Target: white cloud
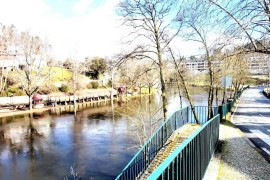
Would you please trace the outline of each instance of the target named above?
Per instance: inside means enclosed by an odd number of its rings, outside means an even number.
[[[125,27],[120,27],[119,17],[114,12],[117,1],[115,0],[108,0],[103,4],[94,9],[90,9],[91,0],[81,0],[73,6],[72,11],[80,13],[72,16],[65,16],[62,14],[51,10],[50,6],[46,2],[45,0],[9,0],[7,1],[2,1],[0,8],[0,23],[6,24],[8,25],[13,24],[17,27],[18,31],[30,30],[31,32],[44,38],[51,44],[56,58],[63,60],[71,55],[75,56],[80,59],[83,59],[88,56],[111,56],[116,53],[118,53],[123,45],[121,47],[121,39],[126,29]],[[181,47],[183,54],[190,53],[194,49],[192,45],[183,45],[179,40],[178,43]]]

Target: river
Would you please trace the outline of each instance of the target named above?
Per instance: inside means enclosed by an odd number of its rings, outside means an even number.
[[[45,112],[40,114],[24,115],[0,119],[0,179],[74,179],[72,173],[71,167],[80,178],[85,179],[114,179],[139,149],[141,138],[137,135],[141,130],[138,124],[138,119],[149,119],[149,114],[154,115],[150,122],[156,121],[161,117],[161,113],[155,113],[161,106],[161,101],[158,94],[154,96],[146,96],[129,101],[125,103],[115,103],[114,109],[108,104],[82,110],[76,113],[76,117],[71,113],[64,113],[56,115],[51,112]],[[168,109],[170,114],[179,109],[181,105],[176,91],[170,91],[169,96],[169,104]],[[195,105],[207,105],[207,95],[206,91],[196,89],[192,94]],[[146,129],[146,133],[148,137],[155,127]],[[146,127],[150,127],[149,121],[145,121]],[[187,102],[183,99],[183,106],[187,106]]]

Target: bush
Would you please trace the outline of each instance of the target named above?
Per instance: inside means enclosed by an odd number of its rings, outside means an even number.
[[[112,85],[112,81],[110,79],[107,83],[107,87],[111,87]]]
[[[6,92],[7,92],[7,96],[20,96],[25,94],[25,92],[17,87],[12,86],[8,88]]]
[[[90,82],[87,86],[88,89],[97,89],[99,87],[99,83],[94,81],[92,82]]]
[[[58,90],[58,88],[53,85],[51,86],[43,86],[39,87],[39,88],[37,92],[37,93],[42,94],[48,94],[52,92],[57,92]]]
[[[93,87],[91,83],[87,84],[87,89],[92,89]]]
[[[63,84],[59,87],[59,91],[66,93],[67,93],[69,89],[67,85]]]
[[[12,86],[18,83],[18,82],[15,78],[9,77],[7,77],[7,86]]]
[[[97,82],[91,82],[92,86],[93,89],[97,89],[99,87],[99,83]]]
[[[49,94],[50,93],[50,89],[48,87],[43,86],[39,87],[39,88],[37,92],[39,94]]]

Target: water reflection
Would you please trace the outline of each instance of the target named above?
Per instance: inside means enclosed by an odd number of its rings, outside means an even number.
[[[120,107],[116,102],[114,107],[102,104],[94,107],[84,109],[77,112],[75,117],[72,113],[72,109],[67,111],[67,113],[54,111],[30,115],[23,115],[14,117],[4,118],[0,119],[0,179],[61,179],[70,174],[70,168],[72,165],[80,177],[91,179],[113,179],[118,174],[137,151],[141,140],[150,135],[155,128],[153,124],[159,120],[162,115],[159,110],[161,105],[159,96],[146,96],[122,103]],[[175,91],[170,93],[169,104],[169,114],[180,108],[180,103]],[[205,99],[207,96],[206,91],[202,91],[193,96],[197,104],[206,105]],[[141,127],[136,124],[140,120],[145,120],[145,131],[140,135],[144,136],[140,139],[136,133]],[[185,100],[183,100],[183,106],[187,105]],[[154,125],[158,126],[158,122]]]

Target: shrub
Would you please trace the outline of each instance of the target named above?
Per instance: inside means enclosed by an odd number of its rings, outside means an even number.
[[[67,93],[69,89],[67,85],[63,84],[59,87],[59,91],[66,93]]]
[[[17,87],[12,86],[8,88],[7,91],[7,96],[20,96],[25,94],[23,90],[22,90]]]
[[[93,87],[91,83],[87,84],[87,89],[92,89]]]
[[[97,89],[99,87],[99,83],[97,82],[91,82],[92,86],[93,89]]]
[[[59,89],[55,86],[53,85],[51,86],[43,86],[39,87],[39,88],[37,92],[37,93],[42,94],[48,94],[52,92],[57,92],[58,90]]]
[[[111,87],[112,85],[112,81],[110,79],[107,83],[107,87]]]
[[[18,83],[18,82],[15,78],[9,77],[7,77],[7,84],[8,86],[12,86]]]
[[[50,93],[50,89],[48,87],[42,86],[41,87],[40,86],[37,92],[37,93],[42,94],[49,94]]]

